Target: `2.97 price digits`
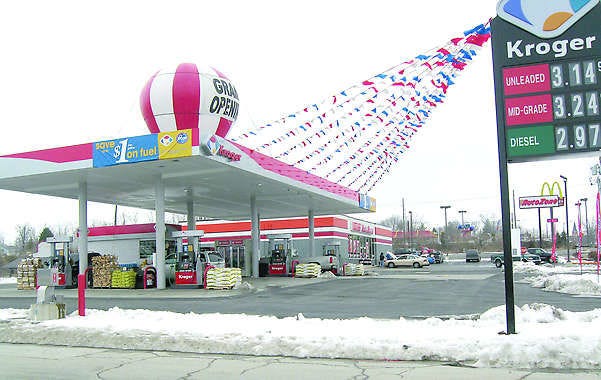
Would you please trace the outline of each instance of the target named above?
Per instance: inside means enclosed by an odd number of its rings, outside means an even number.
[[[565,126],[560,126],[555,128],[555,133],[556,151],[558,152],[574,150],[579,150],[596,149],[601,148],[601,128],[599,123],[574,125],[573,127]]]
[[[586,60],[584,61],[578,61],[565,64],[554,64],[550,65],[551,81],[551,85],[553,89],[557,89],[567,87],[572,87],[586,85],[594,85],[598,83],[598,73],[601,72],[601,61]]]

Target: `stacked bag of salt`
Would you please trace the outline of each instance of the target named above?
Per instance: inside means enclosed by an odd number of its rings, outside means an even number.
[[[241,269],[239,268],[212,268],[207,271],[206,284],[206,289],[231,289],[238,285],[242,282]]]
[[[310,263],[306,264],[297,264],[295,267],[295,277],[303,277],[310,278],[317,277],[320,275],[321,271],[321,266],[318,264],[313,263]]]

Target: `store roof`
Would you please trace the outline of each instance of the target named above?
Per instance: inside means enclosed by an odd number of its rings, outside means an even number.
[[[261,218],[290,217],[307,215],[309,208],[317,215],[364,213],[375,210],[375,200],[341,186],[217,136],[213,136],[207,144],[200,144],[195,130],[187,130],[188,135],[182,137],[182,131],[138,136],[9,155],[0,157],[0,189],[75,199],[79,196],[79,182],[87,182],[89,201],[155,210],[155,186],[160,175],[164,179],[166,212],[187,214],[187,199],[193,199],[195,216],[234,220],[249,218],[251,194],[255,194]],[[166,142],[187,140],[186,148],[175,153],[161,146]],[[120,154],[119,148],[126,148],[128,155]]]

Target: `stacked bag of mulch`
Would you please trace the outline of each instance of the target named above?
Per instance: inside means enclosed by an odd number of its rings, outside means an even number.
[[[239,268],[212,268],[207,271],[206,284],[206,289],[231,289],[238,285],[242,282],[241,269]]]
[[[344,269],[343,272],[345,276],[361,276],[365,275],[365,271],[364,266],[363,264],[356,264],[348,263],[344,265]]]
[[[35,289],[36,283],[37,269],[43,267],[42,262],[40,258],[26,258],[21,260],[17,266],[17,290],[31,290]]]
[[[111,279],[111,288],[124,288],[131,289],[135,288],[136,282],[136,271],[132,269],[122,268],[120,270],[116,270],[112,272]]]
[[[106,255],[102,256],[97,256],[92,258],[93,287],[98,288],[107,288],[111,287],[112,275],[113,271],[119,270],[116,257],[112,255]]]
[[[320,275],[321,271],[321,266],[318,264],[313,263],[310,263],[306,264],[297,264],[295,267],[295,277],[303,277],[310,278],[317,277]]]

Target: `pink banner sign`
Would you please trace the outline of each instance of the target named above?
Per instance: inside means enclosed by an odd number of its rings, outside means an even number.
[[[553,121],[553,114],[552,99],[550,94],[544,94],[531,96],[505,99],[505,108],[506,124],[509,126],[529,124],[533,124],[551,122]]]
[[[503,71],[504,95],[513,95],[543,92],[550,91],[551,87],[549,68],[549,64],[540,64],[538,65],[526,66],[520,67],[504,68]]]

